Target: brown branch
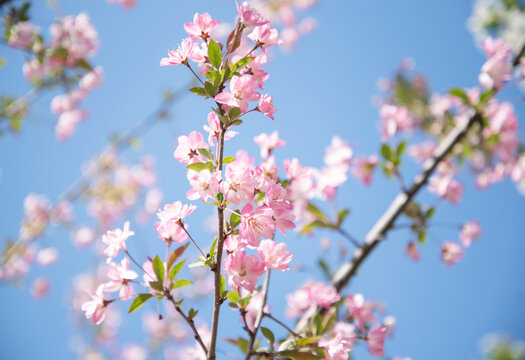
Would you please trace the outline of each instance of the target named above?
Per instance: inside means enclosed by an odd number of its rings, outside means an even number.
[[[266,273],[265,281],[264,282],[262,291],[263,297],[260,308],[258,310],[257,316],[254,325],[253,331],[251,331],[249,344],[245,359],[245,360],[249,360],[252,355],[253,346],[254,346],[258,331],[260,327],[262,319],[264,315],[264,308],[266,304],[267,296],[269,288],[270,273],[271,271],[269,268]]]

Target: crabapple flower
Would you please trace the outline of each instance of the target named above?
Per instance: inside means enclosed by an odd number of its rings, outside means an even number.
[[[28,49],[38,38],[39,32],[39,28],[27,21],[20,21],[11,27],[8,42],[10,46],[23,48]]]
[[[407,244],[405,252],[410,259],[417,262],[420,258],[420,254],[418,248],[417,249],[417,244],[413,241],[412,241]]]
[[[296,226],[293,221],[295,220],[295,216],[293,210],[293,205],[287,202],[283,201],[275,201],[269,204],[272,209],[274,213],[273,217],[275,221],[275,226],[284,236],[286,230],[290,229],[294,229]]]
[[[243,75],[242,77],[234,76],[230,82],[230,92],[224,91],[215,96],[215,101],[224,105],[228,108],[238,107],[243,114],[248,110],[248,101],[255,101],[259,100],[261,95],[255,91],[259,85],[253,79],[251,75]]]
[[[195,40],[201,38],[205,40],[209,37],[211,33],[220,23],[220,22],[216,20],[212,20],[211,15],[208,13],[201,14],[197,13],[194,16],[192,23],[190,22],[184,24],[184,29],[189,35],[190,39]]]
[[[239,161],[238,157],[236,161],[228,165],[225,175],[225,180],[220,185],[220,191],[223,193],[226,200],[231,202],[236,205],[239,205],[241,201],[246,202],[251,202],[254,197],[254,180],[249,170],[236,171],[234,165]]]
[[[187,235],[183,228],[176,223],[172,222],[157,222],[154,226],[160,238],[168,243],[172,242],[177,243],[182,243],[187,239]]]
[[[267,47],[277,45],[283,42],[279,39],[278,31],[274,28],[270,28],[269,24],[264,24],[266,25],[256,26],[254,29],[247,37],[255,42],[257,47],[261,47],[265,53]]]
[[[182,39],[182,43],[178,47],[178,48],[168,52],[168,57],[162,58],[160,61],[160,66],[180,65],[183,64],[188,65],[188,58],[194,61],[199,62],[205,60],[199,50],[198,46],[192,42],[191,38]]]
[[[203,156],[199,154],[198,149],[200,148],[204,148],[208,149],[208,145],[204,141],[202,134],[196,131],[192,131],[189,135],[190,136],[182,135],[178,137],[178,146],[174,152],[174,156],[177,161],[188,164],[196,162],[201,162],[205,160]]]
[[[91,23],[88,15],[83,12],[76,16],[68,15],[60,19],[50,26],[50,31],[52,38],[52,46],[55,48],[63,48],[67,49],[67,54],[66,65],[70,66],[74,66],[78,60],[83,59],[89,55],[94,55],[98,49],[99,45],[97,32],[95,28]]]
[[[138,275],[135,271],[130,270],[130,263],[128,258],[122,258],[120,265],[113,263],[109,263],[108,277],[112,280],[104,284],[104,292],[110,292],[119,291],[119,298],[125,301],[130,299],[133,297],[134,293],[133,287],[131,286],[130,281],[136,279]]]
[[[209,134],[208,138],[208,142],[211,146],[215,146],[216,142],[215,138],[218,139],[220,134],[220,125],[218,115],[214,112],[210,112],[208,115],[208,125],[210,126],[204,125],[203,127],[205,131]],[[232,138],[239,133],[235,131],[227,130],[224,135],[224,141],[228,140]]]
[[[229,254],[239,251],[245,248],[249,244],[243,239],[237,235],[230,235],[225,239],[224,246],[225,251]]]
[[[419,162],[422,163],[433,156],[434,151],[437,146],[435,142],[431,141],[427,141],[422,143],[413,145],[409,147],[408,152],[409,156],[410,156]]]
[[[37,255],[37,259],[36,260],[40,265],[45,266],[51,265],[57,262],[59,255],[57,249],[52,247],[48,247],[40,250]]]
[[[85,313],[86,318],[88,319],[92,318],[93,322],[98,325],[102,323],[106,315],[105,308],[106,308],[106,304],[103,293],[104,287],[103,283],[98,286],[94,295],[91,295],[92,300],[86,302],[82,304],[81,308]]]
[[[292,254],[287,251],[286,244],[282,243],[277,243],[272,240],[267,239],[262,241],[261,241],[257,250],[259,257],[264,264],[267,269],[272,269],[282,271],[290,270],[288,264],[292,259]]]
[[[414,120],[410,116],[406,107],[386,104],[381,107],[380,111],[380,115],[382,119],[383,132],[382,135],[382,141],[386,141],[388,139],[392,137],[398,132],[410,129],[414,124]]]
[[[472,240],[478,239],[481,236],[482,232],[481,226],[480,226],[479,222],[475,221],[470,221],[462,225],[460,236],[460,240],[464,247],[466,248],[470,247]]]
[[[384,356],[384,344],[387,332],[387,328],[376,323],[369,331],[366,337],[366,341],[368,345],[370,351],[372,355],[379,356]]]
[[[324,156],[323,161],[326,165],[331,167],[334,166],[346,165],[346,166],[350,165],[350,161],[353,155],[352,148],[343,140],[337,136],[333,136],[330,145],[326,147]]]
[[[354,161],[354,165],[351,170],[351,174],[360,180],[363,184],[367,186],[371,183],[373,175],[373,171],[378,163],[378,158],[376,155],[372,155],[367,158],[356,158]]]
[[[319,306],[326,308],[328,308],[334,303],[340,300],[340,296],[335,288],[331,285],[326,285],[321,282],[315,282],[317,283],[312,283],[309,289],[311,299]]]
[[[283,140],[279,139],[278,131],[274,131],[271,135],[267,135],[266,133],[262,133],[254,138],[255,143],[260,147],[260,154],[262,159],[267,159],[268,157],[274,149],[284,146],[287,143]]]
[[[86,118],[86,113],[84,110],[76,109],[71,109],[73,110],[63,112],[59,117],[58,121],[55,127],[55,132],[56,136],[59,140],[64,141],[68,139],[74,132],[78,124]]]
[[[187,199],[191,200],[195,200],[201,198],[204,202],[209,198],[215,199],[219,187],[219,183],[222,178],[222,172],[218,171],[214,173],[212,173],[207,169],[198,172],[189,170],[187,175],[191,188],[186,194]]]
[[[267,238],[273,238],[275,227],[275,223],[273,219],[273,210],[269,207],[265,205],[261,206],[254,210],[252,204],[246,204],[241,211],[241,221],[239,229],[239,235],[247,241],[250,246],[258,246],[260,241],[260,236]]]
[[[270,22],[267,20],[256,10],[250,7],[249,3],[246,1],[239,6],[238,2],[236,0],[236,5],[239,17],[239,21],[246,26],[251,27],[264,25]]]
[[[164,223],[173,222],[171,223],[176,223],[189,215],[196,209],[196,205],[184,205],[179,201],[177,201],[172,204],[166,204],[163,209],[157,212],[157,217]]]
[[[80,88],[85,91],[88,92],[92,90],[96,87],[98,87],[102,86],[103,76],[103,69],[101,66],[97,66],[97,67],[88,73],[83,76],[79,83]]]
[[[94,230],[88,227],[81,227],[75,231],[73,236],[73,240],[76,246],[80,247],[84,247],[88,245],[94,240],[95,236]]]
[[[376,318],[373,314],[374,306],[371,302],[367,300],[365,301],[363,294],[356,294],[348,296],[348,311],[354,320],[355,324],[363,331],[365,330],[365,325],[370,323],[376,320]]]
[[[263,95],[262,95],[259,101],[258,105],[256,109],[273,120],[274,120],[274,118],[273,114],[277,111],[274,107],[273,102],[273,98],[267,94]]]
[[[494,88],[498,90],[502,88],[504,82],[512,78],[513,65],[512,64],[512,48],[501,39],[494,39],[488,36],[483,42],[483,47],[488,57],[488,59],[481,68],[481,73],[479,76],[479,82],[487,90]]]
[[[351,324],[343,322],[337,322],[330,333],[330,337],[321,339],[318,346],[325,347],[326,359],[331,360],[347,360],[349,357],[348,352],[353,350],[354,343],[357,341],[357,335],[355,332],[355,327]]]
[[[107,257],[107,263],[111,262],[111,259],[117,256],[120,250],[126,251],[126,241],[128,237],[134,235],[134,231],[130,231],[130,221],[125,221],[123,229],[118,228],[114,230],[107,231],[107,232],[102,238],[103,242],[108,245],[104,252]]]
[[[39,299],[44,297],[49,291],[50,286],[49,282],[46,278],[40,277],[34,280],[31,284],[30,290],[31,294],[35,299]]]
[[[435,194],[440,197],[449,200],[453,204],[457,204],[460,200],[462,196],[463,192],[463,186],[455,179],[449,175],[435,175],[430,178],[428,188],[430,192]]]
[[[453,242],[446,242],[442,244],[441,253],[441,257],[444,262],[445,262],[447,266],[451,266],[453,264],[457,263],[461,260],[464,255],[464,252],[458,244]]]
[[[252,293],[255,289],[256,284],[259,278],[264,272],[264,264],[254,255],[246,256],[246,251],[240,251],[229,255],[225,260],[224,265],[225,272],[229,275],[228,281],[229,285],[233,290],[237,290],[240,286]]]

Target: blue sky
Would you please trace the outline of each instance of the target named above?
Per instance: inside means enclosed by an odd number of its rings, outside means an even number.
[[[374,153],[379,149],[378,112],[370,100],[377,92],[376,81],[393,73],[402,58],[409,56],[415,60],[417,70],[426,74],[432,90],[445,93],[450,87],[475,87],[484,56],[474,44],[465,24],[471,10],[471,2],[447,0],[437,2],[376,0],[372,1],[323,1],[308,14],[318,19],[319,29],[302,39],[292,53],[276,51],[267,69],[271,76],[264,88],[273,96],[277,110],[275,122],[253,113],[238,130],[242,133],[227,144],[227,153],[232,155],[242,147],[258,158],[258,150],[252,140],[259,133],[277,130],[288,146],[277,151],[277,160],[298,156],[305,165],[321,166],[324,148],[335,134],[356,145],[356,154]],[[466,186],[464,201],[459,206],[441,205],[436,218],[453,223],[478,218],[485,232],[458,265],[447,269],[439,260],[439,240],[456,240],[457,232],[445,229],[434,229],[432,239],[422,248],[422,260],[415,265],[404,256],[404,247],[411,235],[400,231],[392,234],[365,263],[348,290],[382,302],[398,322],[395,338],[387,341],[386,351],[389,356],[410,356],[415,359],[478,359],[478,339],[487,332],[501,331],[521,339],[525,338],[525,283],[520,279],[525,269],[524,221],[525,202],[511,182],[506,181],[482,192],[476,190],[471,177],[463,175]],[[139,1],[138,7],[126,12],[101,0],[87,2],[63,1],[64,13],[87,12],[98,29],[102,46],[93,63],[104,66],[105,86],[91,93],[84,104],[91,114],[67,143],[55,141],[53,129],[55,119],[49,110],[50,95],[40,98],[33,106],[29,122],[21,134],[0,138],[0,238],[17,235],[23,200],[28,192],[44,193],[53,199],[80,175],[80,165],[106,144],[110,134],[124,131],[149,114],[159,101],[162,88],[179,89],[190,77],[182,68],[161,68],[158,61],[185,36],[182,24],[192,20],[194,12],[208,12],[221,21],[231,21],[235,15],[234,1]],[[48,297],[40,301],[33,300],[26,288],[0,287],[2,319],[0,357],[26,359],[45,354],[44,358],[69,359],[75,356],[68,344],[73,328],[67,311],[70,280],[75,272],[88,269],[92,258],[72,246],[65,231],[53,229],[43,241],[44,245],[56,245],[62,252],[59,264],[42,272],[51,278],[53,289]],[[173,109],[174,120],[158,126],[143,137],[139,152],[128,151],[125,156],[133,160],[146,152],[156,154],[160,185],[168,202],[183,200],[188,187],[184,168],[172,158],[176,136],[202,129],[210,105],[195,96],[188,96]],[[364,188],[352,178],[339,193],[338,204],[353,210],[346,228],[361,240],[397,193],[396,183],[378,178],[370,188]],[[283,316],[284,295],[310,276],[322,278],[318,271],[310,264],[304,272],[280,274],[273,277],[269,301],[275,315]],[[21,74],[22,56],[2,49],[2,54],[8,62],[1,70],[0,93],[22,94],[29,89]],[[335,242],[343,240],[332,234],[322,233],[310,238],[289,234],[285,240],[299,263],[313,264],[321,235],[330,236]],[[135,248],[162,251],[153,229],[147,227],[137,231]],[[140,313],[125,320],[122,342],[140,339]],[[44,29],[53,21],[53,13],[41,3],[31,10],[35,19]],[[200,229],[199,220],[212,211],[201,205],[201,214],[187,220],[191,229]],[[368,359],[369,355],[362,346],[356,350],[357,359]],[[516,111],[522,118],[525,114],[524,103],[515,103]],[[235,315],[225,306],[223,320],[236,319]],[[418,169],[408,160],[407,179]],[[195,231],[198,238],[210,237],[208,233]],[[419,199],[433,199],[424,190]],[[204,309],[200,313],[208,320],[208,312]]]

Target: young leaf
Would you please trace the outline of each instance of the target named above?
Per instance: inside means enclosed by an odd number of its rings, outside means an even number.
[[[199,310],[194,310],[192,307],[189,311],[188,316],[191,320],[192,319],[197,315],[198,311]]]
[[[235,158],[231,156],[228,156],[223,159],[223,164],[225,165],[230,163],[236,160],[235,159]]]
[[[244,57],[236,62],[233,68],[234,73],[237,69],[238,69],[243,67],[249,64],[254,58],[255,57]]]
[[[400,157],[404,152],[406,148],[407,142],[408,141],[404,140],[398,146],[396,150],[397,157]]]
[[[164,265],[162,261],[158,255],[157,254],[153,260],[153,268],[158,280],[162,283],[164,281],[165,273]]]
[[[186,243],[186,244],[179,247],[172,252],[168,261],[167,265],[168,269],[172,267],[171,266],[184,252],[189,245],[189,243]]]
[[[205,163],[201,162],[194,162],[196,163],[189,164],[185,167],[191,170],[193,170],[199,172],[207,168]]]
[[[275,338],[273,332],[270,330],[264,327],[261,327],[261,330],[264,336],[268,341],[270,345],[270,347],[273,347],[273,343],[275,342]]]
[[[189,91],[197,95],[202,96],[209,96],[207,92],[204,88],[200,87],[192,87],[194,88],[190,88]]]
[[[174,281],[173,280],[175,277],[180,271],[183,267],[185,263],[185,259],[174,266],[171,270],[169,276],[170,281]]]
[[[180,279],[173,283],[172,287],[173,289],[178,288],[184,287],[190,285],[191,283],[192,282],[186,279]]]
[[[330,221],[326,215],[318,208],[310,202],[308,202],[307,207],[307,211],[311,213],[317,217],[317,219],[325,223],[330,223]]]
[[[239,295],[237,291],[228,291],[227,295],[227,299],[231,302],[236,304],[239,303]]]
[[[337,217],[338,225],[341,225],[347,216],[349,215],[350,211],[346,209],[343,209],[338,212]]]
[[[208,59],[209,57],[211,63],[215,68],[219,69],[221,65],[222,59],[221,51],[220,48],[216,42],[212,39],[211,38],[208,47]]]
[[[208,96],[213,97],[215,97],[216,93],[216,89],[214,85],[208,81],[206,81],[204,85],[205,90]]]
[[[229,112],[228,115],[231,121],[233,121],[240,117],[242,114],[241,110],[237,107],[233,107]]]
[[[153,289],[157,291],[162,293],[164,291],[163,284],[159,281],[152,281],[154,282],[149,282],[149,286]]]
[[[393,154],[391,149],[388,144],[384,143],[383,143],[381,147],[381,154],[385,160],[390,161],[392,161],[392,156]]]
[[[128,313],[131,313],[135,311],[144,305],[144,303],[152,297],[154,296],[151,294],[138,294],[137,296],[132,303],[128,311]]]
[[[230,225],[233,229],[234,228],[239,224],[241,219],[240,215],[234,212],[230,216]]]
[[[203,156],[207,159],[211,161],[213,161],[213,154],[208,149],[204,148],[198,148],[197,151]]]
[[[464,90],[459,88],[454,88],[450,90],[449,89],[449,93],[454,96],[460,99],[466,105],[470,105],[470,102],[468,97]]]
[[[220,294],[222,294],[225,290],[225,279],[223,275],[221,275],[220,282]]]

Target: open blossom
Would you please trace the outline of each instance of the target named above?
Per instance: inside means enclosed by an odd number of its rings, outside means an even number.
[[[181,243],[187,239],[187,235],[183,228],[176,223],[172,222],[158,222],[154,225],[158,234],[161,239],[167,242]]]
[[[458,244],[454,242],[446,242],[442,244],[441,252],[441,256],[442,260],[446,263],[447,266],[451,266],[451,265],[459,262],[464,255],[464,252]]]
[[[319,346],[325,348],[326,360],[347,360],[349,357],[348,352],[353,350],[354,343],[357,341],[357,335],[355,331],[355,327],[351,324],[343,322],[337,322],[331,331],[328,338],[322,338],[319,342]]]
[[[352,317],[356,325],[363,331],[365,330],[365,325],[370,323],[376,320],[376,318],[373,314],[374,306],[370,301],[364,299],[364,296],[361,294],[357,294],[348,296],[348,312]]]
[[[224,265],[225,271],[229,276],[228,281],[229,285],[233,290],[237,290],[240,286],[252,293],[255,289],[256,284],[259,278],[264,272],[264,264],[254,255],[246,256],[246,251],[240,251],[229,255],[225,260]]]
[[[283,42],[279,39],[278,31],[274,28],[270,28],[269,24],[264,24],[266,25],[256,26],[254,29],[247,37],[255,42],[257,47],[261,47],[265,52],[267,47],[277,45]]]
[[[39,28],[27,21],[20,21],[11,27],[8,42],[9,45],[26,49],[30,48],[34,41],[38,40],[39,32]]]
[[[255,91],[258,86],[257,82],[253,80],[252,76],[247,75],[240,76],[235,76],[231,79],[229,89],[231,91],[224,91],[215,96],[215,101],[224,105],[228,108],[238,107],[243,114],[249,107],[248,101],[258,101],[261,95]]]
[[[328,167],[344,165],[348,166],[353,155],[352,148],[343,140],[337,136],[333,136],[330,145],[325,148],[325,154],[323,158],[323,161]]]
[[[309,281],[293,293],[286,296],[288,307],[285,314],[289,317],[293,317],[300,316],[314,304],[327,308],[328,308],[334,303],[340,300],[340,296],[337,291],[333,286],[325,284],[321,282],[313,282]]]
[[[190,136],[182,135],[178,137],[178,145],[174,153],[175,159],[181,163],[186,163],[201,162],[205,160],[203,156],[198,153],[198,148],[204,148],[208,149],[208,145],[204,141],[202,134],[196,131],[192,131],[189,135]]]
[[[448,200],[453,204],[457,204],[460,200],[462,196],[463,192],[463,186],[455,179],[449,175],[435,175],[430,178],[428,188],[430,192],[435,194],[438,196]]]
[[[98,325],[102,323],[106,315],[105,308],[106,308],[106,304],[104,300],[104,293],[103,295],[104,285],[102,284],[98,286],[94,295],[91,295],[92,300],[86,302],[82,304],[81,308],[85,313],[86,318],[88,319],[92,318],[93,322]]]
[[[269,206],[271,207],[274,213],[273,217],[275,221],[275,226],[284,236],[287,229],[293,229],[297,226],[294,223],[295,217],[293,205],[287,202],[283,201],[275,201],[271,202]]]
[[[277,243],[272,240],[267,239],[262,241],[261,241],[257,250],[259,257],[264,264],[267,269],[271,269],[283,271],[290,269],[288,264],[292,258],[292,254],[287,251],[286,244],[282,243]]]
[[[123,229],[117,228],[118,229],[108,231],[102,238],[103,242],[109,246],[104,250],[104,254],[108,257],[107,262],[110,263],[111,259],[117,256],[120,250],[126,251],[126,241],[128,237],[134,235],[134,231],[130,231],[130,225],[129,221],[125,221]]]
[[[203,126],[204,130],[208,133],[208,142],[210,146],[215,146],[216,142],[220,134],[220,125],[218,115],[214,112],[210,112],[208,115],[208,125],[210,126],[205,125]],[[224,135],[224,141],[228,140],[232,138],[238,134],[238,132],[230,130],[227,130]]]
[[[94,240],[95,236],[94,230],[88,227],[81,227],[75,231],[73,236],[73,240],[76,246],[80,247],[84,247],[88,245]]]
[[[238,235],[230,235],[225,239],[224,246],[225,251],[229,254],[239,251],[245,248],[248,244],[245,239],[243,239]]]
[[[93,88],[102,86],[103,74],[103,69],[101,66],[97,66],[97,67],[83,76],[79,83],[80,88],[85,91],[89,91],[93,90]]]
[[[472,240],[478,239],[481,236],[482,232],[481,226],[480,226],[479,222],[475,221],[470,221],[462,225],[460,236],[460,240],[464,247],[466,248],[470,247]]]
[[[52,37],[52,46],[56,48],[63,48],[67,49],[67,57],[66,64],[71,67],[79,60],[95,54],[99,47],[98,36],[96,29],[91,23],[87,14],[81,13],[75,17],[71,15],[67,15],[51,25],[50,30]]]
[[[373,171],[378,163],[378,158],[376,155],[372,155],[367,158],[356,158],[354,161],[353,167],[351,170],[351,174],[360,180],[363,184],[367,186],[371,183],[373,175]]]
[[[196,206],[183,204],[179,201],[177,201],[172,204],[166,204],[163,209],[157,212],[157,216],[163,223],[170,222],[175,223],[191,214],[196,208]]]
[[[216,20],[212,20],[211,15],[208,13],[201,14],[197,13],[194,16],[192,24],[189,22],[184,24],[184,29],[189,35],[192,40],[195,40],[201,38],[205,40],[209,37],[211,33],[220,23],[220,22]]]
[[[274,107],[273,102],[273,98],[266,94],[262,95],[259,101],[257,108],[257,110],[274,120],[274,118],[273,114],[277,111]]]
[[[413,127],[414,121],[408,112],[407,108],[400,106],[386,104],[381,107],[380,111],[380,115],[382,119],[382,124],[383,128],[382,139],[384,141],[392,137],[397,133],[401,131],[407,130]]]
[[[366,337],[366,341],[368,345],[370,351],[372,355],[379,356],[384,356],[384,344],[387,332],[387,328],[376,323],[369,331]]]
[[[325,308],[329,308],[332,304],[340,300],[340,296],[335,288],[331,285],[327,285],[321,282],[316,282],[311,284],[309,288],[310,294],[311,299],[318,305]]]
[[[57,249],[52,247],[48,247],[40,250],[37,255],[37,261],[40,265],[45,266],[51,265],[57,262],[59,255]]]
[[[512,78],[513,65],[512,64],[512,48],[501,39],[495,39],[488,37],[483,42],[483,47],[488,57],[488,59],[481,68],[481,73],[479,76],[479,82],[486,90],[494,88],[498,90],[502,88],[504,82]]]
[[[64,141],[68,139],[74,132],[78,124],[86,118],[86,113],[84,110],[76,109],[71,109],[73,110],[63,112],[59,117],[58,121],[55,127],[55,132],[56,136],[59,140]]]
[[[239,235],[247,241],[249,245],[258,246],[260,241],[260,236],[267,238],[273,238],[275,228],[275,224],[273,218],[273,211],[270,207],[263,205],[254,210],[252,204],[246,204],[241,211],[241,221],[239,229]]]
[[[267,159],[271,152],[275,149],[283,146],[287,143],[283,140],[279,139],[278,131],[274,131],[271,135],[267,135],[266,133],[262,133],[254,138],[255,143],[260,147],[260,154],[262,159]]]
[[[168,52],[168,57],[162,58],[160,61],[160,66],[168,66],[173,65],[188,64],[188,58],[194,61],[199,62],[203,61],[203,57],[197,45],[192,42],[191,38],[182,39],[182,43],[178,47],[178,48]]]
[[[119,291],[119,295],[120,299],[124,300],[128,300],[132,298],[134,294],[133,288],[130,282],[130,280],[136,279],[138,275],[134,271],[130,270],[130,264],[128,258],[122,258],[120,265],[113,263],[109,263],[108,277],[112,280],[104,284],[104,291],[109,292]]]
[[[414,241],[412,241],[408,243],[405,251],[409,258],[414,261],[419,261],[420,257],[420,254],[417,245]]]
[[[239,16],[239,20],[245,25],[249,27],[259,26],[264,25],[270,22],[267,20],[256,10],[250,7],[249,2],[245,1],[240,5],[240,7],[236,0],[236,5]]]
[[[239,161],[238,157],[236,161],[228,165],[225,174],[225,180],[220,185],[220,190],[224,195],[225,199],[232,202],[233,204],[238,205],[242,202],[251,202],[254,197],[255,186],[253,177],[248,169],[242,170],[236,170],[234,165]]]
[[[187,199],[191,200],[195,200],[200,198],[204,201],[210,198],[214,199],[217,193],[222,176],[222,172],[218,171],[212,174],[208,169],[206,169],[199,172],[189,170],[187,175],[191,188],[186,195]]]

